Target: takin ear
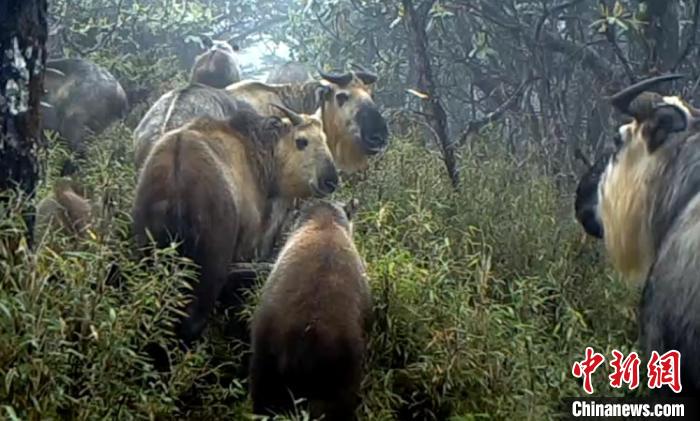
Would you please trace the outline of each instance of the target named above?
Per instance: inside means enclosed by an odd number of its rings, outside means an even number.
[[[353,221],[355,214],[356,214],[360,204],[358,199],[354,198],[351,199],[351,200],[346,203],[343,207],[344,210],[347,217],[349,221]]]
[[[330,99],[332,95],[332,89],[330,86],[322,85],[316,89],[315,94],[315,99],[317,107],[322,105],[321,104],[325,101],[326,101]]]
[[[288,133],[292,126],[292,124],[288,121],[276,116],[271,116],[266,118],[263,124],[263,130],[266,132],[272,132],[276,134],[278,139],[284,136]]]
[[[688,117],[683,109],[671,104],[661,104],[655,106],[651,117],[647,122],[647,148],[649,153],[652,153],[662,146],[670,134],[685,131],[688,126]]]

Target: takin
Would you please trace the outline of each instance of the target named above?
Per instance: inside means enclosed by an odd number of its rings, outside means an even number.
[[[198,83],[194,83],[182,88],[171,90],[159,98],[143,117],[134,131],[133,140],[135,155],[135,165],[137,169],[141,168],[153,144],[168,131],[181,127],[193,119],[199,117],[208,117],[218,119],[225,119],[232,115],[239,110],[253,110],[250,106],[243,102],[234,100],[222,90]]]
[[[114,122],[125,117],[129,107],[126,93],[117,79],[105,69],[90,61],[74,58],[47,61],[44,84],[45,94],[42,100],[42,128],[55,131],[66,140],[71,151],[79,158],[84,158],[87,148],[87,139],[89,135],[98,135]]]
[[[33,237],[37,244],[41,243],[50,231],[62,231],[67,234],[79,237],[83,236],[90,226],[92,218],[92,207],[90,203],[85,197],[85,192],[78,184],[67,179],[60,179],[54,184],[52,194],[44,198],[37,204],[36,215]]]
[[[700,349],[700,317],[696,310],[700,304],[700,112],[678,97],[647,91],[660,82],[680,78],[676,75],[666,75],[645,80],[626,89],[612,97],[613,106],[634,119],[619,128],[619,146],[615,153],[605,159],[605,165],[598,165],[582,178],[576,200],[582,210],[585,206],[590,210],[585,231],[602,236],[607,253],[616,269],[627,279],[644,282],[639,314],[641,346],[649,357],[653,351],[663,354],[672,349],[681,353],[680,375],[683,392],[690,395],[700,393],[700,363],[695,357]],[[664,388],[660,393],[671,392]]]
[[[254,413],[262,415],[278,414],[294,409],[294,399],[305,398],[314,419],[325,415],[324,420],[354,420],[372,312],[372,299],[364,263],[353,242],[351,220],[357,204],[353,201],[345,206],[325,201],[311,202],[301,208],[298,219],[269,276],[252,320],[252,350],[250,374],[251,395]]]
[[[253,260],[262,235],[268,223],[271,202],[277,198],[288,200],[313,196],[321,197],[332,193],[338,185],[338,174],[327,146],[320,119],[310,116],[302,116],[284,108],[287,118],[263,117],[252,111],[240,110],[226,120],[201,117],[178,129],[168,132],[156,143],[146,159],[138,180],[133,208],[134,232],[141,247],[149,243],[149,233],[161,248],[174,240],[181,243],[181,253],[199,266],[199,278],[193,289],[193,299],[188,305],[185,316],[178,328],[178,335],[186,345],[199,337],[205,326],[209,315],[228,277],[230,263]]]
[[[247,102],[260,113],[266,115],[281,115],[279,110],[270,104],[284,105],[296,112],[310,114],[320,111],[328,143],[337,166],[344,173],[351,174],[367,168],[369,158],[383,151],[388,145],[388,125],[373,100],[371,85],[377,80],[377,76],[366,71],[356,71],[339,75],[320,72],[322,80],[309,82],[302,84],[285,84],[273,85],[255,81],[242,81],[225,88],[236,99]]]
[[[266,81],[267,84],[288,84],[292,83],[301,84],[312,81],[314,80],[311,69],[304,63],[296,61],[289,61],[277,67],[271,71]]]
[[[191,72],[190,83],[199,83],[216,88],[222,89],[240,80],[240,70],[234,53],[240,50],[237,45],[233,46],[226,41],[212,40],[205,38],[205,43],[209,49],[196,57]]]

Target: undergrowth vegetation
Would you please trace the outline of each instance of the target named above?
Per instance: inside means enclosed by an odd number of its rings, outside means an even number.
[[[477,146],[462,150],[462,187],[454,192],[444,174],[440,159],[426,151],[416,139],[395,138],[387,154],[361,179],[345,184],[337,196],[360,199],[355,239],[367,264],[374,294],[375,318],[362,392],[361,419],[375,420],[486,419],[550,419],[559,411],[561,397],[581,395],[581,386],[571,375],[571,365],[589,345],[604,354],[615,348],[627,351],[635,346],[634,312],[637,292],[610,276],[597,243],[584,239],[571,214],[571,195],[538,172],[536,163],[517,162],[495,146]],[[245,419],[250,409],[244,365],[247,347],[226,335],[230,315],[217,311],[204,339],[189,353],[177,349],[170,334],[175,308],[184,298],[179,289],[192,274],[192,267],[171,248],[142,257],[131,243],[129,213],[136,177],[132,164],[129,129],[120,125],[98,139],[85,165],[83,179],[99,217],[89,238],[77,241],[56,232],[48,233],[33,252],[22,237],[21,199],[10,198],[11,217],[0,222],[0,415],[12,419]],[[163,374],[154,368],[147,351],[156,344],[168,350],[172,371]],[[53,147],[40,196],[45,195],[58,167],[61,150]],[[595,373],[594,387],[608,391],[603,373]]]

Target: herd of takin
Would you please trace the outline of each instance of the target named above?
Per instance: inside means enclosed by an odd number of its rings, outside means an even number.
[[[352,218],[358,204],[321,200],[338,189],[341,177],[366,169],[369,160],[387,147],[390,132],[371,94],[377,76],[361,68],[341,74],[321,74],[316,80],[302,63],[288,63],[273,72],[267,82],[241,80],[234,49],[227,42],[215,41],[195,60],[188,85],[166,93],[152,105],[133,132],[135,164],[139,174],[133,206],[133,233],[140,246],[180,244],[180,252],[198,265],[198,278],[176,333],[185,347],[201,336],[213,308],[229,280],[232,262],[275,261],[250,325],[250,388],[255,414],[271,414],[292,409],[295,398],[306,398],[312,415],[334,420],[354,419],[372,304],[365,266],[353,242]],[[576,191],[575,216],[588,234],[602,239],[614,266],[622,275],[644,283],[639,319],[641,342],[644,352],[680,350],[683,394],[695,394],[700,388],[700,361],[694,359],[700,349],[700,184],[700,112],[676,96],[662,96],[649,90],[659,84],[679,77],[670,75],[645,80],[612,96],[613,105],[632,120],[619,128],[614,152],[603,156],[581,179]],[[84,157],[86,140],[126,114],[128,103],[119,82],[105,70],[83,59],[63,59],[48,63],[42,112],[44,128],[58,132],[77,157]],[[63,178],[38,205],[35,238],[40,239],[50,225],[80,236],[91,224],[90,206],[78,184]],[[66,175],[78,169],[64,168]]]

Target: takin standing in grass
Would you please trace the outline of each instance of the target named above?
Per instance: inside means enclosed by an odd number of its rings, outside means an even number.
[[[210,313],[228,277],[231,262],[246,262],[255,258],[262,234],[269,222],[270,202],[277,198],[290,199],[329,195],[338,186],[338,175],[323,133],[321,121],[313,117],[300,115],[285,109],[286,118],[263,117],[252,111],[238,111],[227,120],[218,120],[207,117],[200,118],[179,129],[168,132],[153,147],[140,174],[133,209],[134,231],[140,245],[147,245],[151,235],[160,247],[169,245],[172,240],[182,242],[181,253],[199,265],[199,278],[193,289],[193,299],[186,310],[187,315],[178,328],[178,335],[187,345],[200,336]]]
[[[224,91],[199,83],[193,83],[186,87],[172,90],[161,96],[140,121],[133,134],[133,142],[135,154],[135,167],[140,170],[154,143],[168,131],[181,127],[190,121],[198,117],[208,117],[218,119],[225,119],[241,110],[253,110],[249,105],[243,102],[234,100]]]
[[[67,234],[79,237],[85,234],[90,225],[92,218],[92,208],[90,203],[85,197],[83,189],[75,183],[67,179],[59,179],[54,185],[52,194],[42,199],[38,204],[36,210],[36,221],[33,234],[35,243],[40,244],[49,231],[62,231]]]
[[[310,68],[304,63],[296,61],[289,61],[277,67],[271,72],[266,80],[266,84],[288,84],[292,83],[301,84],[313,81],[314,79]]]
[[[126,94],[118,80],[107,70],[90,61],[74,58],[66,58],[47,62],[44,85],[46,93],[42,99],[42,127],[59,133],[66,141],[71,151],[79,158],[84,158],[87,150],[87,140],[90,135],[98,135],[114,122],[126,116],[129,106]],[[63,171],[64,175],[76,171],[73,163],[67,163]]]
[[[370,158],[384,150],[388,144],[388,130],[387,125],[372,97],[372,85],[377,81],[377,76],[367,71],[355,71],[339,75],[320,72],[322,80],[309,82],[302,84],[284,84],[272,85],[254,81],[242,81],[232,85],[226,89],[234,99],[248,103],[262,115],[281,115],[279,109],[272,104],[283,105],[297,112],[314,113],[323,121],[323,127],[336,165],[340,171],[349,174],[366,169]],[[276,201],[273,205],[273,221],[266,232],[263,249],[263,255],[272,260],[283,239],[282,228],[292,209],[292,204]]]
[[[240,70],[234,53],[239,50],[237,46],[233,46],[225,41],[204,39],[207,44],[208,50],[196,57],[191,73],[190,80],[191,83],[199,83],[216,88],[222,89],[240,80]]]
[[[640,308],[640,334],[642,347],[649,357],[653,351],[663,354],[673,349],[681,353],[680,374],[683,393],[694,396],[700,392],[700,361],[697,357],[700,346],[700,260],[700,112],[678,97],[660,95],[646,90],[661,82],[679,78],[674,74],[641,81],[613,96],[612,102],[617,109],[634,119],[619,128],[620,143],[617,151],[608,158],[605,166],[598,165],[583,178],[580,183],[596,183],[598,188],[580,187],[576,198],[579,208],[589,207],[596,218],[589,218],[588,233],[601,233],[607,252],[615,268],[626,278],[645,282]],[[661,393],[670,392],[665,385]]]
[[[354,420],[372,309],[371,295],[364,264],[353,242],[351,219],[357,204],[353,201],[345,207],[324,201],[305,204],[300,211],[296,226],[282,250],[263,289],[261,300],[254,314],[252,324],[252,351],[250,377],[253,406],[256,414],[279,414],[293,410],[295,399],[305,398],[314,419],[323,415],[329,420]]]

